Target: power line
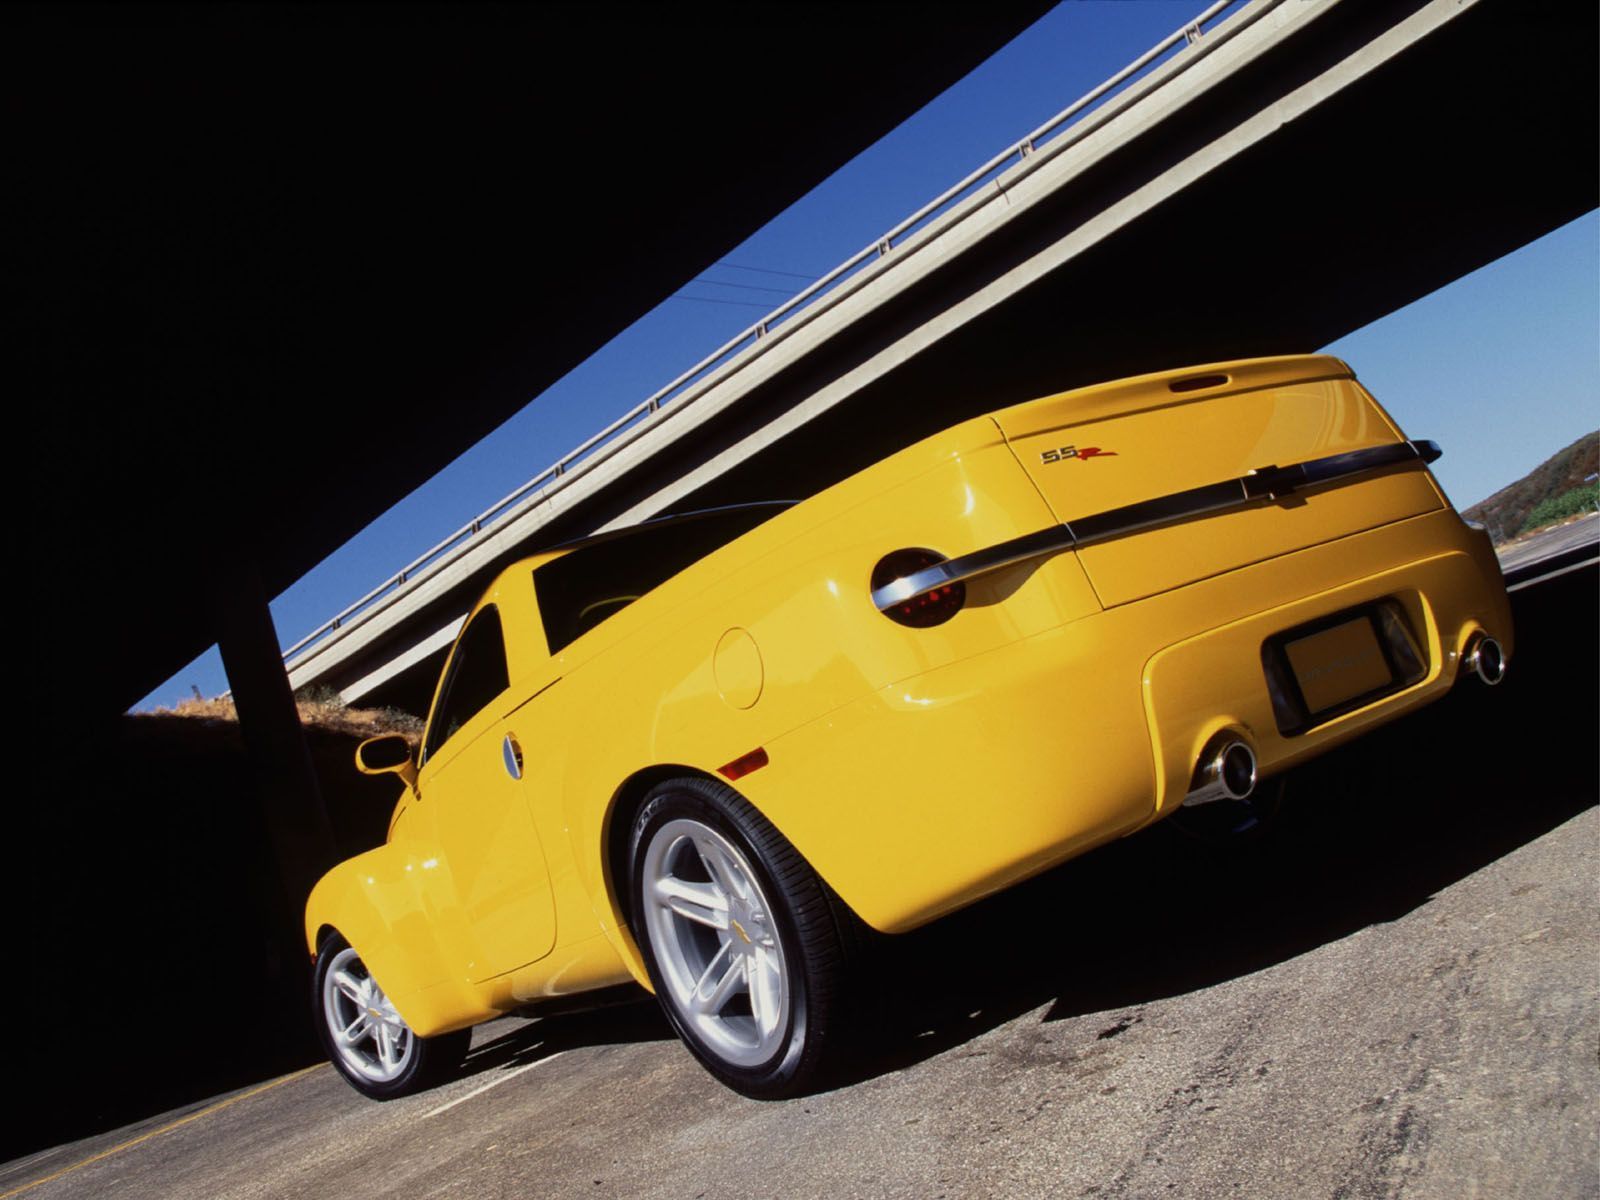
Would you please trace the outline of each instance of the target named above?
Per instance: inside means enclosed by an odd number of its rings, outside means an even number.
[[[790,296],[797,294],[796,289],[780,289],[755,285],[746,285],[703,278],[695,278],[689,282],[698,284],[774,293],[779,295]]]
[[[797,278],[813,282],[818,276],[780,270],[736,264],[720,259],[717,265],[752,272]]]
[[[707,303],[753,307],[769,311],[770,305],[747,301],[728,300],[689,296],[680,294],[674,294],[668,298],[697,301]]]

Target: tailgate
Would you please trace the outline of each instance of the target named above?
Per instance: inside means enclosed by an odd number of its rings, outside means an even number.
[[[1264,472],[1376,447],[1405,445],[1400,432],[1339,359],[1317,356],[1230,363],[1132,379],[1035,401],[994,414],[1011,447],[1059,521],[1085,529],[1112,510],[1158,511],[1163,501],[1197,489]],[[1421,462],[1415,459],[1300,487],[1282,496],[1210,513],[1175,504],[1177,515],[1079,548],[1079,559],[1105,606],[1124,603],[1263,560],[1442,507],[1445,501]]]

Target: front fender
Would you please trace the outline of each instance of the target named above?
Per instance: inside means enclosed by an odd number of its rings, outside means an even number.
[[[316,884],[307,900],[304,924],[308,947],[314,955],[325,931],[333,930],[349,942],[410,1027],[420,1036],[431,1036],[477,1023],[495,1014],[460,971],[452,971],[421,899],[418,874],[441,868],[437,859],[416,859],[390,843],[339,863]]]

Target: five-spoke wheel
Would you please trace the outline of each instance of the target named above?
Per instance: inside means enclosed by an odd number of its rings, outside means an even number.
[[[642,879],[648,937],[671,1002],[725,1061],[747,1067],[766,1062],[778,1050],[787,1027],[790,1005],[789,969],[770,903],[745,855],[724,835],[697,820],[676,817],[655,829],[645,850]]]
[[[429,1038],[416,1037],[353,948],[335,935],[322,944],[314,974],[314,1004],[319,1034],[331,1061],[354,1087],[372,1098],[387,1099],[421,1089],[458,1064],[470,1041],[470,1030]]]
[[[844,965],[840,924],[854,920],[787,841],[738,794],[707,779],[682,779],[659,786],[650,793],[634,821],[630,843],[632,918],[658,999],[685,1043],[714,1074],[736,1089],[754,1096],[790,1095],[807,1087],[823,1066],[825,1048],[836,1039],[837,1012]]]
[[[376,1083],[387,1083],[402,1075],[415,1048],[412,1033],[395,1008],[365,968],[353,948],[345,947],[334,956],[325,975],[322,990],[325,1021],[336,1053],[346,1068]]]

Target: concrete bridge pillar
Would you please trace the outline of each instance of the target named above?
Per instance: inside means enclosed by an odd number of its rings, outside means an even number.
[[[281,656],[279,644],[258,569],[246,563],[226,573],[217,592],[216,607],[219,648],[233,696],[265,826],[277,863],[287,909],[297,923],[312,884],[338,859],[333,833]]]

